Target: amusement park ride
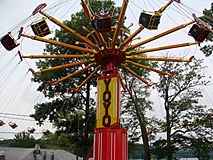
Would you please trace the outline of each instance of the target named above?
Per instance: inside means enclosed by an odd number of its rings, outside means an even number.
[[[81,0],[82,7],[86,16],[89,20],[93,29],[90,34],[98,39],[98,43],[82,35],[43,11],[47,4],[44,3],[40,5],[33,11],[32,15],[40,14],[47,18],[54,23],[69,33],[74,35],[85,44],[85,47],[64,43],[54,40],[43,38],[47,35],[51,33],[49,27],[44,19],[31,25],[33,31],[35,36],[24,34],[21,27],[18,38],[25,37],[30,39],[68,48],[77,51],[76,54],[44,55],[35,55],[25,56],[19,53],[21,60],[25,58],[36,59],[60,58],[67,59],[77,59],[80,61],[41,70],[36,72],[31,69],[34,75],[44,74],[54,70],[85,64],[85,67],[51,83],[55,86],[65,80],[92,68],[95,68],[90,74],[75,90],[77,92],[81,90],[82,86],[88,82],[95,74],[100,71],[102,75],[98,77],[97,84],[98,95],[97,96],[96,119],[96,125],[93,149],[94,160],[128,160],[128,151],[127,130],[120,127],[120,88],[121,84],[125,89],[125,85],[122,83],[119,71],[121,69],[125,70],[140,80],[148,86],[153,85],[127,66],[130,65],[149,70],[170,77],[174,76],[176,72],[169,73],[150,67],[140,63],[139,60],[148,61],[161,61],[184,62],[189,63],[192,59],[173,58],[163,57],[152,57],[144,55],[146,53],[195,45],[202,43],[212,30],[210,26],[195,15],[193,14],[194,20],[192,21],[178,26],[144,40],[134,44],[132,44],[133,39],[144,29],[154,30],[158,28],[162,14],[172,3],[181,3],[180,0],[171,0],[166,4],[152,14],[146,12],[142,12],[139,18],[139,28],[125,39],[122,37],[124,30],[122,29],[126,11],[129,0],[124,0],[122,5],[117,23],[115,27],[112,26],[112,15],[104,14],[97,14],[93,12],[87,2]],[[158,47],[154,48],[142,49],[140,47],[148,43],[182,29],[191,25],[192,26],[188,33],[196,40],[194,42],[190,42]],[[13,49],[19,45],[12,35],[9,33],[0,39],[2,44],[8,51]],[[36,130],[33,128],[29,128],[28,132],[32,133]],[[105,35],[114,35],[106,40]],[[9,124],[13,127],[17,127],[16,124]],[[0,126],[5,123],[0,121]]]

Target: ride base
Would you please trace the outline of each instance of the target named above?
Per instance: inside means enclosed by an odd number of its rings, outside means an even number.
[[[109,128],[98,128],[95,130],[94,147],[94,152],[93,154],[94,160],[128,160],[128,147],[127,134],[127,130],[120,128],[113,128],[107,127]]]
[[[128,147],[127,130],[125,129],[120,128],[120,76],[118,72],[112,72],[112,73],[98,77],[98,87],[97,85],[98,90],[97,100],[96,123],[95,135],[94,139],[93,156],[94,160],[128,160]]]

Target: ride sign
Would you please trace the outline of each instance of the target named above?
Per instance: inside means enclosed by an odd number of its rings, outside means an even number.
[[[97,105],[96,124],[97,128],[99,128],[108,127],[119,123],[120,121],[120,79],[118,74],[114,74],[116,75],[104,76],[102,76],[98,78],[98,90]]]

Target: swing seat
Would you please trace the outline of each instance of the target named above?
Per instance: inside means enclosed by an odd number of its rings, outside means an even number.
[[[0,122],[0,126],[3,126],[5,124],[1,119]]]
[[[200,43],[204,41],[210,33],[210,30],[209,29],[204,27],[197,24],[194,24],[191,28],[189,32],[189,35],[193,37],[195,40],[196,41]]]
[[[28,127],[27,131],[30,133],[34,133],[35,132],[35,128]]]
[[[105,32],[109,32],[111,31],[111,27],[112,23],[111,21],[112,21],[110,16],[106,15],[103,15],[99,16],[95,16],[93,20],[92,21],[92,25],[95,30],[102,33]]]
[[[49,28],[45,20],[44,19],[36,23],[31,24],[31,27],[35,35],[42,37],[43,37],[51,33]]]
[[[18,127],[16,123],[12,122],[9,122],[9,126],[13,129],[16,129],[14,128]]]
[[[46,135],[50,134],[50,131],[47,129],[43,129],[42,132],[45,136]]]
[[[159,13],[155,13],[154,15],[148,14],[144,12],[142,12],[139,19],[139,23],[145,27],[146,28],[151,30],[158,29],[158,26],[160,22],[161,14]]]
[[[15,48],[19,45],[16,41],[12,36],[11,33],[9,33],[7,34],[1,38],[1,44],[4,46],[6,50],[10,51]]]

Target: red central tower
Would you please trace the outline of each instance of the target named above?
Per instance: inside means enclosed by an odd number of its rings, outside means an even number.
[[[107,60],[106,70],[103,71],[103,75],[98,78],[98,94],[97,98],[96,117],[96,126],[93,152],[94,160],[128,160],[128,149],[127,130],[120,128],[120,76],[117,70],[114,65],[121,62],[121,58],[113,58],[114,54],[110,59]]]

